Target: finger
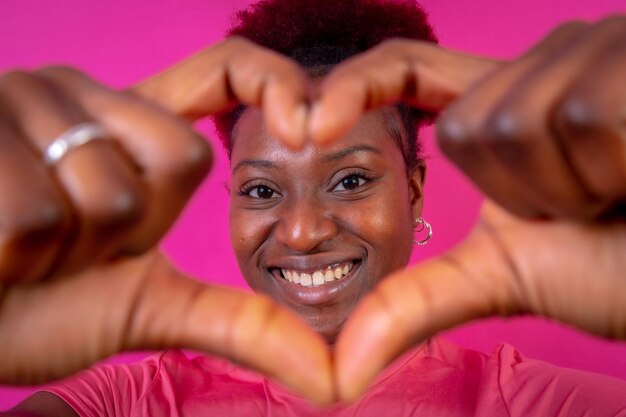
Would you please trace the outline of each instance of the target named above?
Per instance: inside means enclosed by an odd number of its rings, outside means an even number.
[[[129,345],[161,344],[187,347],[224,356],[279,380],[288,387],[321,404],[328,404],[332,399],[331,371],[328,350],[322,338],[291,313],[264,297],[224,288],[203,286],[188,279],[186,288],[164,267],[157,280],[151,278],[149,288],[138,303],[133,319],[136,326],[129,333]],[[161,311],[165,302],[170,303],[167,314]],[[174,298],[181,301],[171,303]]]
[[[554,209],[539,191],[535,190],[537,175],[533,175],[534,182],[507,166],[513,163],[521,165],[529,159],[528,155],[533,149],[530,144],[520,150],[525,144],[516,136],[516,140],[503,138],[511,118],[508,113],[499,119],[492,115],[498,111],[502,101],[512,90],[516,92],[521,89],[516,86],[524,77],[567,45],[588,26],[581,23],[571,23],[560,27],[549,35],[544,41],[520,58],[496,71],[477,84],[447,109],[437,124],[437,136],[441,150],[474,181],[483,192],[510,211],[522,217],[531,217],[545,216],[552,213]],[[521,129],[518,122],[514,127]],[[529,142],[528,135],[523,138]]]
[[[69,226],[70,212],[65,200],[33,151],[27,145],[12,122],[2,116],[0,120],[0,204],[0,285],[18,282],[30,282],[46,275],[60,251],[64,233]]]
[[[307,111],[308,95],[307,78],[302,69],[293,61],[277,53],[259,46],[243,38],[233,37],[200,53],[147,80],[132,89],[149,100],[155,101],[174,113],[194,120],[227,109],[234,101],[263,108],[266,122],[270,131],[287,144],[298,146],[304,142],[304,125]]]
[[[74,214],[72,230],[66,233],[63,252],[53,267],[58,274],[77,270],[111,255],[123,234],[140,219],[144,203],[141,187],[132,168],[119,154],[113,144],[104,139],[87,143],[71,151],[48,170],[54,173],[65,194]],[[24,135],[41,156],[57,136],[79,123],[89,120],[77,103],[69,98],[61,88],[35,75],[16,73],[5,79],[3,90],[15,111],[15,119]]]
[[[401,101],[424,110],[436,111],[442,109],[474,82],[497,66],[496,61],[471,56],[445,50],[430,43],[407,40],[394,40],[385,42],[369,51],[347,60],[331,72],[322,83],[320,97],[314,105],[308,125],[308,130],[312,138],[320,142],[326,142],[340,137],[346,133],[366,111]]]
[[[526,313],[541,315],[573,325],[586,331],[612,338],[626,338],[626,315],[623,308],[626,302],[626,281],[622,278],[626,262],[621,253],[626,237],[626,226],[622,223],[589,225],[579,223],[522,221],[488,202],[482,210],[481,220],[473,234],[457,248],[443,256],[414,268],[397,273],[388,278],[359,305],[345,326],[336,348],[335,365],[338,394],[341,399],[353,400],[364,391],[381,369],[407,349],[439,331],[486,316]]]
[[[496,314],[509,315],[519,311],[519,290],[516,286],[515,271],[499,244],[491,238],[478,234],[453,251],[440,258],[423,264],[418,267],[396,273],[384,280],[356,309],[344,327],[335,350],[335,367],[338,395],[340,399],[350,402],[356,400],[367,388],[381,370],[410,347],[422,342],[429,336],[441,330],[478,318]]]
[[[128,261],[115,262],[81,275],[47,282],[37,288],[11,287],[5,295],[0,312],[3,318],[0,333],[5,359],[0,366],[0,380],[4,383],[34,383],[64,376],[119,351],[140,349],[189,348],[225,357],[268,375],[304,396],[320,404],[328,404],[333,398],[329,355],[323,340],[298,319],[265,298],[230,289],[206,286],[185,276],[173,269],[167,261],[154,252]],[[43,343],[46,347],[45,355],[40,354]]]
[[[80,73],[66,68],[47,68],[44,75],[64,88],[89,116],[99,123],[116,138],[121,150],[136,168],[141,180],[146,203],[146,209],[139,223],[127,237],[123,248],[125,253],[142,253],[154,246],[174,222],[190,197],[210,169],[212,156],[208,143],[185,122],[156,106],[130,94],[111,91]]]
[[[516,84],[501,100],[486,122],[486,130],[492,134],[490,146],[510,174],[540,198],[549,211],[551,217],[578,219],[594,218],[607,209],[607,202],[598,198],[581,178],[579,171],[572,166],[569,153],[569,141],[555,132],[552,118],[562,98],[575,82],[588,70],[590,63],[595,63],[604,54],[613,52],[607,46],[615,41],[616,34],[622,34],[621,39],[625,39],[626,27],[616,19],[592,27],[574,37],[569,45],[552,53],[548,60],[524,76]]]
[[[626,49],[623,42],[618,48],[607,49],[603,58],[596,60],[595,66],[581,76],[574,87],[570,89],[561,101],[555,111],[555,127],[572,164],[580,179],[603,204],[600,210],[607,214],[621,201],[626,193],[626,131],[625,126],[626,116],[626,83],[624,83],[624,68],[626,68]],[[622,19],[622,25],[626,20]]]

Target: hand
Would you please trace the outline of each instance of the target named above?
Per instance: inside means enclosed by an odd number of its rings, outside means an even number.
[[[486,202],[474,232],[459,246],[441,257],[388,277],[359,305],[343,329],[335,351],[336,379],[340,398],[352,402],[367,388],[375,376],[390,362],[406,350],[439,331],[483,317],[496,315],[533,314],[549,317],[607,337],[626,339],[626,280],[624,276],[626,260],[622,253],[626,243],[626,223],[589,224],[557,221],[542,221],[524,220],[509,214],[493,203]]]
[[[14,72],[0,77],[1,108],[0,169],[0,341],[4,358],[0,366],[0,382],[12,384],[39,383],[69,374],[120,350],[187,347],[222,355],[263,372],[321,404],[332,400],[330,361],[327,349],[321,338],[292,315],[265,298],[200,284],[179,272],[154,249],[210,167],[211,156],[207,143],[184,122],[159,106],[131,94],[111,91],[73,69],[49,68],[34,73]],[[53,166],[45,166],[41,153],[56,136],[84,120],[100,124],[110,136],[109,140],[96,140],[76,148]],[[204,111],[217,111],[239,96],[225,98],[219,95],[206,97]],[[283,97],[270,88],[271,82],[257,87],[257,97],[270,103]],[[229,86],[215,85],[215,91],[251,92],[239,85],[245,78],[230,79]],[[147,82],[145,91],[156,92],[159,86]],[[267,67],[264,76],[272,79],[272,68]],[[227,62],[217,61],[214,65],[230,67]]]
[[[624,128],[626,101],[626,17],[614,17],[595,25],[574,23],[562,26],[520,59],[502,65],[470,86],[446,111],[438,126],[439,141],[444,152],[457,164],[492,198],[519,217],[509,214],[491,202],[486,202],[476,228],[470,237],[457,248],[437,259],[389,277],[358,307],[346,325],[336,348],[336,371],[339,396],[345,400],[354,400],[386,364],[410,347],[438,331],[482,317],[493,315],[536,314],[550,317],[606,337],[626,339],[626,261],[622,253],[626,243],[626,224],[621,207],[626,196],[626,132]]]
[[[158,103],[174,114],[193,120],[227,109],[230,104],[237,102],[262,108],[268,129],[286,144],[296,147],[302,145],[305,139],[305,128],[308,115],[309,91],[308,78],[305,73],[294,61],[275,52],[259,46],[243,38],[232,37],[195,55],[175,65],[168,70],[141,83],[131,90],[149,100]]]
[[[338,139],[346,133],[366,111],[399,102],[403,102],[426,111],[439,111],[467,90],[470,86],[500,65],[498,61],[464,54],[443,49],[431,43],[408,40],[396,39],[384,42],[368,51],[345,61],[334,69],[330,73],[322,82],[317,100],[313,103],[307,125],[307,132],[313,140],[323,143]]]

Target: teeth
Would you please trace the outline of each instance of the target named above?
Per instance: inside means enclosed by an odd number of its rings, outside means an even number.
[[[324,275],[324,281],[326,282],[330,282],[336,279],[333,271],[328,269]],[[339,278],[342,276],[338,277]]]
[[[324,273],[323,275],[321,271],[317,271],[313,273],[312,277],[313,285],[316,286],[322,285],[324,282]]]
[[[349,262],[342,265],[337,266],[333,268],[329,267],[315,271],[311,274],[307,273],[299,273],[291,270],[281,269],[281,273],[284,279],[297,284],[307,287],[324,285],[326,283],[338,280],[349,274],[353,267],[353,262]]]
[[[303,273],[300,277],[300,283],[301,285],[309,287],[312,286],[312,277],[311,275],[307,273]]]

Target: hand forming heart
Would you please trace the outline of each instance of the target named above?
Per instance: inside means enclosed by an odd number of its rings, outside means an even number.
[[[130,95],[111,92],[73,71],[52,68],[33,74],[5,74],[0,87],[12,110],[1,116],[5,119],[0,167],[18,175],[0,175],[0,211],[5,219],[0,247],[0,277],[4,283],[0,313],[0,339],[6,359],[0,367],[0,381],[26,384],[64,375],[120,350],[180,346],[221,354],[272,376],[322,405],[337,399],[355,400],[384,366],[405,349],[437,331],[484,315],[529,313],[547,315],[605,336],[626,338],[626,281],[621,274],[626,264],[620,252],[626,236],[622,210],[626,172],[623,123],[626,19],[617,17],[595,25],[573,24],[562,26],[520,59],[504,63],[463,55],[418,42],[390,41],[341,65],[322,82],[320,96],[309,115],[307,77],[292,61],[239,39],[230,39],[137,86]],[[188,126],[162,109],[193,119],[224,109],[234,100],[263,107],[269,130],[295,147],[308,138],[325,142],[343,135],[364,111],[401,100],[428,110],[441,110],[453,102],[438,125],[441,148],[496,202],[521,217],[512,216],[487,202],[475,231],[462,245],[440,258],[390,277],[355,310],[337,345],[333,359],[319,336],[297,319],[265,298],[200,284],[183,276],[154,250],[136,257],[122,257],[152,248],[168,228],[209,166],[206,148]],[[59,162],[53,179],[25,144],[44,149],[46,139],[81,120],[95,120],[116,137],[116,147],[108,142],[90,144]],[[87,168],[100,186],[87,189],[74,172]],[[106,158],[106,169],[93,155]]]

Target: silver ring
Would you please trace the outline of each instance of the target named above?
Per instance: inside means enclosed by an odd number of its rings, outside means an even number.
[[[57,137],[47,146],[44,152],[44,160],[46,164],[53,165],[59,162],[69,151],[87,143],[93,140],[102,139],[106,139],[107,135],[105,131],[100,125],[93,123],[82,123],[74,126]]]

